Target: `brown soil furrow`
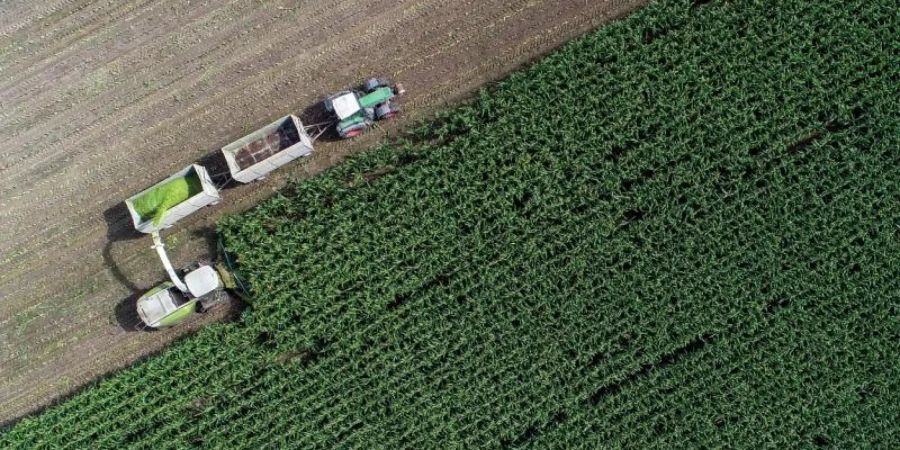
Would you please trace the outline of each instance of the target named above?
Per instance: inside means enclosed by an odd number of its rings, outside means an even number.
[[[26,86],[20,86],[7,92],[0,92],[0,96],[26,102],[31,109],[41,106],[32,116],[18,117],[23,121],[45,125],[36,119],[45,119],[49,113],[83,111],[80,104],[69,101],[79,94],[98,75],[114,74],[121,78],[129,77],[130,84],[123,85],[120,92],[110,89],[88,96],[81,96],[81,103],[90,104],[94,101],[123,94],[140,94],[149,90],[143,85],[147,80],[141,75],[154,70],[153,61],[172,65],[168,72],[177,72],[185,61],[167,61],[176,56],[190,56],[190,52],[177,52],[179,41],[168,39],[163,44],[148,48],[144,44],[148,41],[166,34],[164,29],[147,29],[158,18],[147,17],[142,21],[129,20],[131,31],[140,34],[140,39],[129,40],[130,47],[118,45],[111,51],[104,52],[102,60],[92,60],[89,67],[83,62],[91,52],[91,45],[80,47],[73,46],[66,49],[69,54],[64,61],[56,61],[27,78],[33,82]],[[202,26],[204,20],[215,20],[217,10],[202,10],[191,14],[179,16],[182,20],[171,25],[186,29],[191,23]],[[46,127],[39,126],[28,130],[33,134],[45,131]],[[108,33],[111,39],[124,31],[113,31]],[[141,12],[152,17],[152,8]],[[12,143],[26,146],[31,143],[26,141]],[[73,80],[81,80],[73,87],[69,86]],[[62,125],[73,126],[65,121],[61,121]],[[131,98],[124,98],[122,102],[128,102]],[[16,116],[23,116],[21,110]],[[124,84],[127,80],[117,80]],[[105,102],[97,104],[105,107]],[[16,101],[8,104],[15,105]]]
[[[239,39],[241,23],[226,22],[227,26],[219,26],[217,22],[222,22],[222,10],[212,10],[202,14],[190,15],[190,21],[174,25],[191,30],[191,41],[197,42],[186,50],[178,48],[184,46],[183,39],[177,40],[168,39],[163,44],[146,48],[139,46],[130,48],[118,53],[107,53],[105,60],[97,65],[97,72],[111,72],[110,65],[114,69],[128,67],[128,73],[118,74],[123,84],[117,93],[113,88],[98,94],[97,99],[114,98],[123,103],[130,103],[131,98],[120,99],[116,96],[123,94],[141,95],[157,90],[165,85],[160,79],[184,77],[196,70],[196,63],[200,56],[210,56],[210,49],[219,49],[235,42],[227,40]],[[51,98],[58,93],[46,89],[59,84],[57,80],[44,80],[51,85],[40,85],[32,87],[32,91],[21,95],[23,99],[31,101],[42,101],[44,97]],[[162,71],[150,61],[165,65],[166,69]],[[267,12],[260,10],[251,15],[244,12],[245,15],[256,16]],[[155,85],[150,89],[143,84],[152,81]],[[202,31],[211,30],[209,34],[198,34],[197,29]],[[90,104],[91,98],[83,98],[82,102]],[[81,105],[76,104],[67,108],[75,108]],[[147,35],[142,40],[151,39]],[[211,61],[219,62],[218,58]]]
[[[100,8],[86,11],[88,4],[83,4],[79,9],[80,15],[67,15],[58,22],[43,24],[40,28],[27,33],[22,31],[26,36],[40,33],[39,38],[26,41],[20,45],[8,47],[9,54],[0,53],[6,59],[10,59],[5,66],[18,76],[0,80],[0,97],[8,98],[17,90],[22,91],[39,83],[53,82],[54,77],[70,73],[77,69],[87,69],[94,59],[107,55],[98,55],[91,49],[98,44],[98,36],[93,36],[93,32],[103,29],[103,26],[114,22],[129,12],[154,0],[133,0],[129,2],[112,2],[107,4],[103,14],[96,14]],[[83,59],[76,56],[76,52],[82,52]]]
[[[10,5],[5,5],[0,16],[0,36],[5,36],[25,27],[35,21],[53,14],[73,4],[77,0],[64,0],[36,2],[28,0],[23,0],[18,6],[14,3]]]
[[[171,49],[178,42],[169,42],[164,46],[152,48],[150,53],[133,51],[119,58],[109,60],[109,63],[117,62],[130,68],[130,75],[138,77],[145,71],[159,70],[151,65],[134,67],[143,60],[164,62],[170,67],[164,74],[163,79],[171,77],[182,78],[192,73],[191,66],[205,58],[221,66],[223,57],[228,58],[237,53],[228,45],[235,44],[234,40],[247,41],[240,36],[248,31],[240,29],[244,26],[233,22],[231,28],[219,27],[217,16],[205,15],[184,27],[192,30],[192,38],[204,43],[216,44],[214,49],[206,49],[201,45],[192,46],[189,52],[181,52],[176,55]],[[255,40],[256,45],[245,46],[245,51],[258,51],[260,47],[266,47],[266,52],[274,52],[284,53],[286,40],[294,39],[278,27],[288,27],[295,32],[302,32],[304,36],[316,41],[327,38],[329,30],[320,24],[334,21],[335,16],[346,15],[344,9],[323,3],[321,9],[313,12],[304,12],[301,28],[289,21],[275,21],[275,27],[267,27],[266,39],[284,36],[280,41],[264,44]],[[252,20],[271,21],[285,11],[275,9],[265,11],[261,10],[257,11],[268,16]],[[195,29],[205,31],[214,28],[216,35],[197,33]],[[212,53],[224,47],[228,51],[223,56]],[[162,87],[170,87],[157,76],[156,82]],[[103,97],[115,97],[115,92],[104,92]],[[359,9],[344,1],[345,9]],[[369,2],[372,8],[383,9],[380,5]],[[123,89],[132,90],[140,86],[128,85]],[[323,18],[318,15],[321,11],[329,14]],[[246,67],[237,67],[236,73],[246,69]],[[264,55],[256,56],[265,59],[274,55]],[[208,70],[205,63],[200,69]],[[178,60],[169,60],[177,55]]]

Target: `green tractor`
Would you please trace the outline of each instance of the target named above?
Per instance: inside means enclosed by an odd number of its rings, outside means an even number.
[[[351,138],[359,135],[366,131],[375,121],[389,119],[394,117],[401,111],[394,98],[405,93],[402,84],[393,84],[388,80],[373,78],[366,81],[360,89],[354,89],[339,92],[327,98],[324,103],[325,110],[337,118],[336,131],[341,138]]]

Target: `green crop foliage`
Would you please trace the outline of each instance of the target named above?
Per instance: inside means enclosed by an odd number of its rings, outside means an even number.
[[[252,306],[237,323],[211,326],[153,358],[117,374],[37,416],[23,419],[0,436],[0,446],[12,448],[302,448],[306,449],[719,448],[893,448],[900,439],[900,277],[900,135],[898,61],[900,18],[892,1],[663,1],[579,39],[411,133],[407,140],[379,148],[315,178],[294,183],[252,211],[220,222],[223,240],[253,288]]]

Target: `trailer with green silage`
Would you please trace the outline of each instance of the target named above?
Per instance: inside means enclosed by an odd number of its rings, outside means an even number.
[[[207,171],[203,166],[192,164],[145,190],[129,198],[125,202],[136,229],[144,233],[150,233],[170,227],[179,220],[206,206],[217,204],[220,198],[217,188],[213,183]]]

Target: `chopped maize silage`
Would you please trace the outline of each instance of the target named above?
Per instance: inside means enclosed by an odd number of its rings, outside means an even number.
[[[133,202],[133,206],[143,221],[152,219],[155,226],[159,225],[168,209],[203,191],[202,183],[196,173],[192,172],[183,177],[177,178],[162,184],[148,191]]]

